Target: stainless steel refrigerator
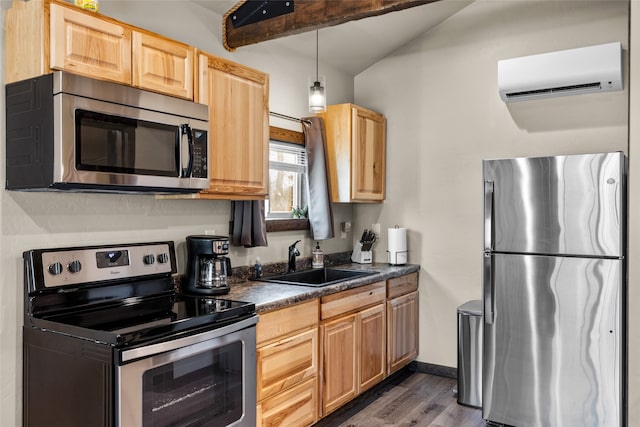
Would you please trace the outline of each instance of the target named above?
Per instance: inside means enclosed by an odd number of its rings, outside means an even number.
[[[519,427],[538,426],[566,427],[605,426],[621,426],[625,424],[624,404],[626,367],[625,294],[626,286],[625,243],[625,156],[618,152],[567,156],[489,160],[483,161],[484,193],[483,317],[483,418],[494,423]]]

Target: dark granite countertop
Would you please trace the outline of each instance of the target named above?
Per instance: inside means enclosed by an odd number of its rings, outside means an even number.
[[[332,266],[332,268],[375,271],[375,274],[350,279],[334,284],[321,287],[300,286],[296,285],[274,283],[251,280],[230,284],[231,290],[224,298],[255,303],[258,313],[285,307],[292,304],[353,288],[419,271],[420,265],[408,264],[399,266],[382,263],[364,264],[350,263]]]

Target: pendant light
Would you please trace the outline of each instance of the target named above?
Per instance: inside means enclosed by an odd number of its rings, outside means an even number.
[[[311,77],[308,79],[309,97],[309,111],[313,113],[322,112],[326,110],[326,86],[324,76],[321,79],[318,73],[318,30],[316,30],[316,76],[314,81]]]

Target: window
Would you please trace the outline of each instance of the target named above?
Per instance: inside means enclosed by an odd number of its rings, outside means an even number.
[[[304,134],[300,132],[274,126],[270,126],[270,145],[273,149],[273,162],[270,162],[270,178],[274,175],[274,184],[270,184],[270,195],[265,204],[265,213],[267,220],[266,224],[268,232],[281,231],[304,230],[310,228],[308,219],[294,219],[291,210],[296,206],[307,206],[308,195],[308,188],[306,180],[306,156]],[[291,183],[290,191],[284,191],[278,190],[278,175],[281,175],[281,183]],[[289,198],[290,202],[282,202],[279,198],[279,193]],[[280,146],[285,147],[283,155],[280,160],[278,152]],[[286,173],[294,175],[285,180]],[[291,149],[295,154],[291,163]],[[270,208],[270,199],[274,207]]]
[[[306,150],[302,145],[271,140],[269,148],[269,197],[265,205],[267,219],[280,219],[307,218],[307,194],[308,190],[306,172]]]

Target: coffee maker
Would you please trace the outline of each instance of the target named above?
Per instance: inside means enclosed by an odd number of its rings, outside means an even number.
[[[187,257],[186,282],[183,287],[184,292],[188,294],[213,295],[220,295],[228,293],[230,289],[227,280],[228,276],[231,276],[231,266],[230,259],[224,255],[228,254],[229,250],[229,239],[225,236],[203,235],[194,235],[186,237]]]

